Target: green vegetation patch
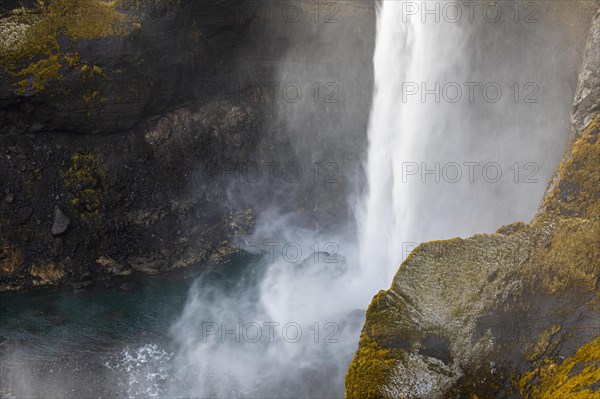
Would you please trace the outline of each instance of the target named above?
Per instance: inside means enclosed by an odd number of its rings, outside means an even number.
[[[550,193],[544,203],[544,211],[540,217],[541,221],[556,216],[577,217],[591,219],[600,219],[600,170],[599,166],[600,160],[600,114],[596,114],[591,123],[581,132],[580,136],[574,144],[571,151],[571,156],[565,159],[559,167],[559,180]]]
[[[366,345],[361,346],[349,368],[345,378],[346,394],[346,399],[366,399],[383,398],[388,397],[385,391],[394,370],[402,358],[402,352],[398,350],[384,348],[373,342]]]
[[[50,81],[60,81],[65,70],[86,67],[92,71],[99,67],[86,65],[80,66],[78,54],[68,49],[69,45],[80,39],[93,39],[126,34],[138,27],[139,23],[123,11],[122,1],[88,0],[39,0],[33,8],[18,8],[0,20],[0,65],[9,75],[20,79],[15,90],[17,94],[26,94],[29,89],[35,93],[43,92]],[[81,73],[90,76],[83,69]]]
[[[103,189],[106,183],[107,172],[103,164],[96,154],[89,152],[76,152],[73,156],[71,164],[65,174],[64,179],[65,185],[72,195],[71,203],[81,218],[88,222],[94,221],[99,217],[103,204]]]

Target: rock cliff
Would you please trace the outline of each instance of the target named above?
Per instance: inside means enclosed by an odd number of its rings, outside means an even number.
[[[374,33],[374,14],[372,5],[329,8],[316,14],[309,1],[260,2],[223,0],[45,0],[11,0],[0,5],[0,291],[119,278],[144,273],[156,274],[209,261],[219,262],[242,246],[238,239],[252,232],[257,214],[272,205],[324,228],[347,219],[345,200],[349,188],[350,164],[356,164],[362,147],[355,144],[366,130],[369,105],[370,78],[358,80],[369,69]],[[328,142],[311,140],[300,154],[298,141],[310,132],[313,138],[324,124],[340,126],[344,120],[344,142],[333,137]],[[333,48],[336,64],[344,53],[356,66],[328,75],[318,75]],[[301,102],[284,98],[281,90],[287,84],[298,84],[305,91]],[[316,110],[308,125],[286,125],[285,120],[291,114],[303,115]],[[339,102],[323,105],[330,80],[339,85]],[[299,168],[302,178],[289,182],[281,169],[290,164],[291,175]],[[292,18],[283,13],[287,6],[305,11],[299,19]],[[320,55],[301,63],[293,60],[307,53]],[[278,164],[274,182],[269,179],[269,165]],[[324,181],[335,165],[335,185]],[[320,84],[319,101],[313,101],[313,85]],[[320,166],[320,181],[313,181],[315,164]],[[327,23],[331,13],[341,23]],[[310,69],[311,76],[298,76]],[[340,86],[347,80],[353,87]]]

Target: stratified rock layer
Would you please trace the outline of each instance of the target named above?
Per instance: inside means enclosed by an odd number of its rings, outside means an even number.
[[[378,292],[368,309],[359,348],[346,376],[346,398],[592,398],[600,396],[600,197],[600,115],[598,111],[600,58],[600,21],[597,13],[593,24],[579,80],[573,112],[573,140],[549,187],[539,212],[531,224],[518,223],[500,228],[495,234],[483,234],[468,238],[425,243],[416,248],[401,266],[389,290]]]

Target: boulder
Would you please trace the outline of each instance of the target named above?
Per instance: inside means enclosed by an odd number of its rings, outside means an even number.
[[[69,217],[57,206],[55,206],[53,222],[52,229],[52,235],[57,236],[63,234],[68,228],[71,221]]]

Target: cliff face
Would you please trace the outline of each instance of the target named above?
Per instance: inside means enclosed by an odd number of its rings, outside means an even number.
[[[208,261],[219,262],[242,245],[235,240],[252,232],[257,213],[271,205],[325,227],[344,220],[348,176],[359,155],[355,138],[364,136],[368,116],[370,79],[358,79],[370,63],[374,30],[373,5],[333,9],[340,23],[325,24],[329,8],[316,15],[309,1],[292,2],[304,11],[300,19],[292,21],[282,12],[290,1],[264,3],[226,0],[45,0],[11,0],[0,5],[0,291],[95,280],[106,280],[139,273],[155,274]],[[357,65],[328,75],[298,76],[300,72],[321,70],[321,56],[300,64],[297,52],[325,54],[334,47],[336,64],[342,52]],[[343,144],[336,140],[325,143],[312,140],[303,153],[296,152],[296,141],[306,131],[316,132],[325,123],[333,124],[345,120]],[[282,120],[289,114],[303,115],[316,109],[320,111],[304,126],[288,126]],[[299,84],[305,93],[299,102],[285,99],[281,89],[287,84]],[[337,103],[323,105],[330,80],[339,84]],[[300,169],[301,179],[288,182],[281,169],[290,164]],[[336,164],[335,184],[325,184],[329,163]],[[315,161],[321,165],[319,185],[313,179]],[[310,89],[317,83],[322,90],[316,102]],[[268,164],[276,164],[275,181],[270,181]],[[344,81],[355,82],[353,87],[341,86]]]
[[[211,259],[217,261],[233,250],[232,240],[253,228],[253,211],[248,204],[228,202],[223,170],[236,170],[254,153],[268,106],[239,97],[206,99],[201,90],[225,67],[231,67],[233,55],[249,19],[235,13],[236,4],[219,1],[91,1],[55,0],[39,2],[14,2],[3,5],[0,77],[0,191],[0,291],[92,279],[109,279],[138,272],[155,274]]]
[[[500,228],[495,234],[483,234],[468,238],[425,243],[416,248],[400,267],[389,290],[379,292],[369,306],[358,349],[346,377],[346,398],[588,398],[597,397],[600,387],[600,290],[600,84],[600,14],[596,14],[583,61],[572,116],[572,142],[548,189],[538,214],[530,224],[518,223]]]

